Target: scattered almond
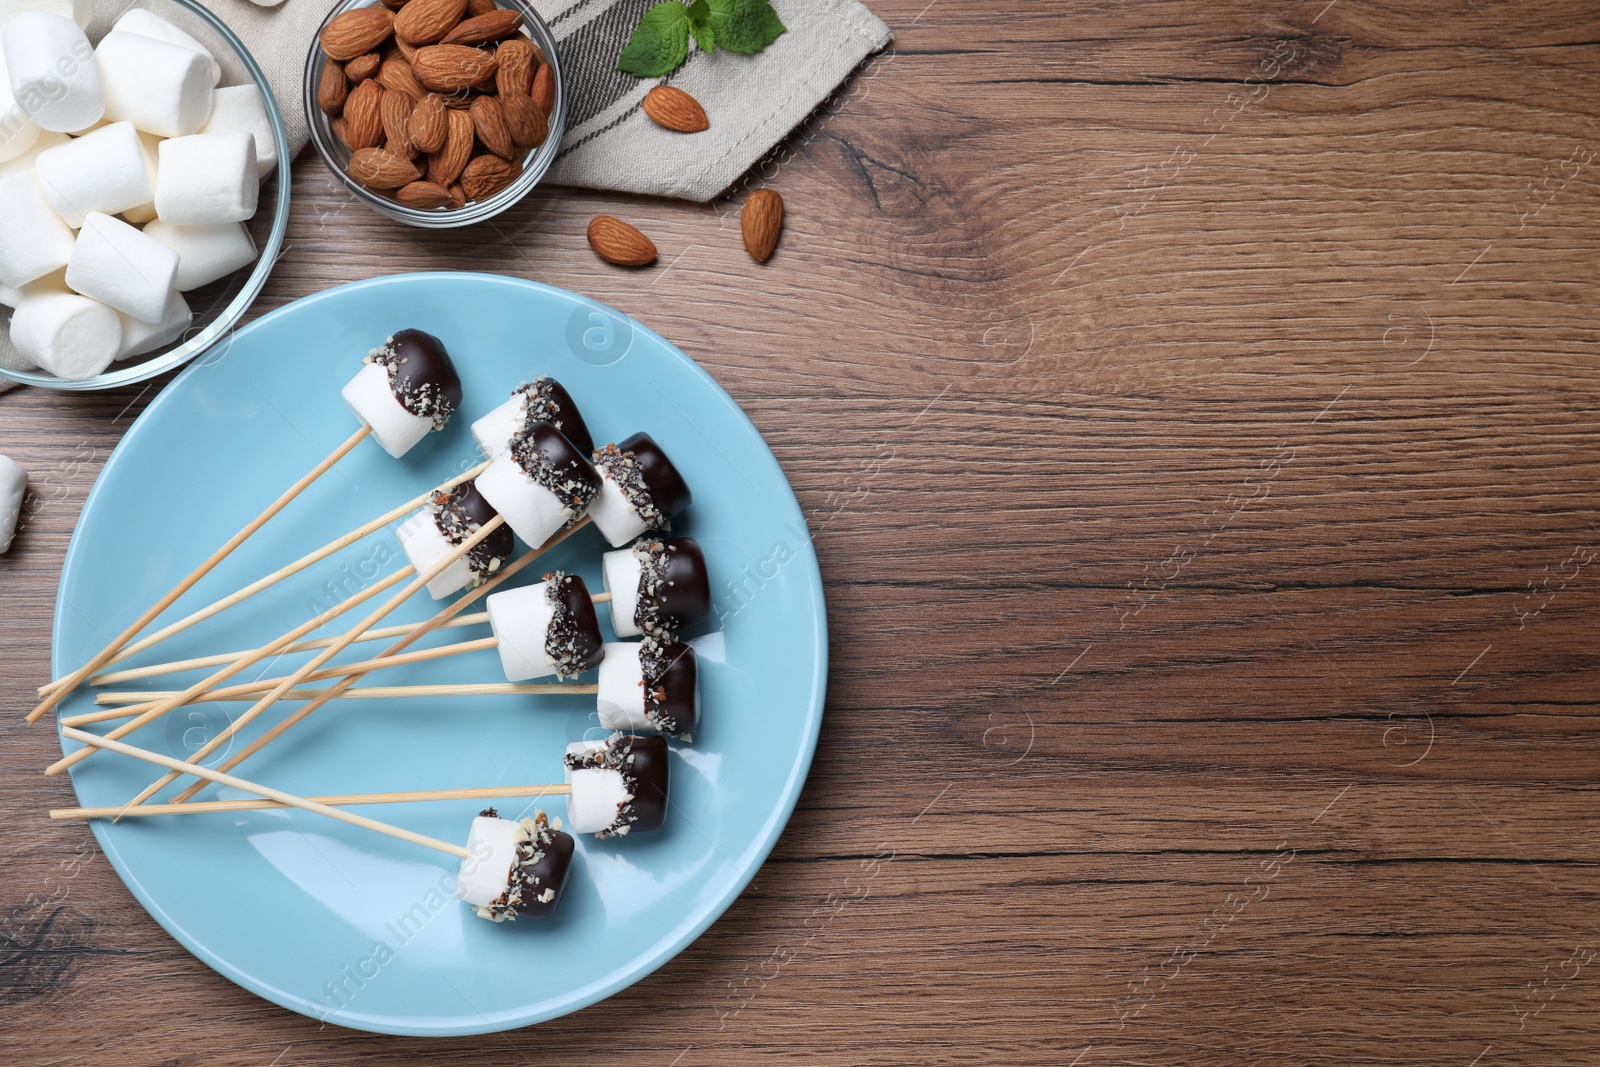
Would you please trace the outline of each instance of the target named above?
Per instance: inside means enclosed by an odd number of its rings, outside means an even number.
[[[514,10],[497,8],[490,12],[469,18],[459,23],[442,38],[441,43],[452,44],[478,45],[506,38],[515,33],[521,25],[522,19],[520,12]]]
[[[322,30],[319,38],[323,51],[332,59],[342,61],[352,59],[374,50],[392,33],[395,17],[392,11],[380,5],[351,9],[335,17]]]
[[[332,118],[341,114],[349,91],[349,83],[343,70],[336,61],[329,59],[324,61],[318,87],[318,108]]]
[[[426,91],[413,76],[410,65],[402,59],[396,58],[383,62],[376,76],[376,81],[387,89],[405,94],[414,101],[419,100],[426,95]]]
[[[401,187],[394,194],[395,200],[405,206],[422,210],[429,210],[453,206],[453,197],[449,189],[435,183],[419,179]]]
[[[467,165],[461,175],[460,185],[468,201],[487,199],[511,184],[521,172],[520,165],[492,154],[483,154],[473,158]]]
[[[430,155],[428,163],[428,180],[443,185],[448,185],[458,178],[469,161],[475,137],[475,131],[471,118],[463,111],[447,110],[448,131],[445,144],[440,150]]]
[[[741,210],[741,229],[744,245],[751,256],[759,262],[764,262],[773,254],[782,229],[784,206],[781,197],[773,190],[764,188],[756,191],[749,196]]]
[[[499,45],[496,54],[497,63],[496,82],[497,90],[503,101],[512,96],[529,97],[534,76],[534,52],[531,44],[521,37],[515,37]]]
[[[444,99],[437,94],[429,93],[416,103],[409,119],[409,132],[411,140],[419,150],[430,153],[439,151],[444,145],[449,128]]]
[[[531,97],[548,118],[553,114],[555,103],[555,86],[553,70],[548,63],[541,62],[534,76],[530,92]]]
[[[501,95],[500,101],[506,127],[515,145],[524,150],[535,148],[543,143],[548,135],[548,123],[544,113],[527,95]]]
[[[588,226],[587,236],[592,248],[603,259],[618,266],[641,267],[653,263],[657,257],[657,250],[653,243],[638,229],[611,216],[601,215],[594,218]]]
[[[404,158],[382,148],[363,148],[352,153],[347,169],[353,179],[375,190],[393,190],[417,181],[421,176],[416,167]]]
[[[478,96],[471,100],[468,111],[478,138],[492,153],[508,160],[514,155],[512,138],[507,127],[499,99],[492,96]]]
[[[393,32],[398,39],[417,45],[431,44],[438,41],[460,22],[466,7],[467,0],[410,0],[394,18]]]
[[[344,73],[351,83],[358,83],[374,76],[377,72],[381,63],[381,55],[376,52],[370,52],[357,57],[345,63]]]
[[[385,146],[389,151],[409,159],[417,153],[409,131],[410,118],[414,105],[410,97],[400,92],[386,91],[381,98],[380,113],[385,136]]]
[[[367,80],[354,87],[348,95],[343,113],[347,126],[347,143],[352,150],[375,147],[382,141],[384,132],[381,110],[381,100],[385,90],[376,81]]]
[[[468,46],[452,45],[434,45],[418,49],[412,64],[412,74],[421,84],[429,89],[445,93],[461,92],[470,88],[478,81],[495,73],[496,61],[492,54]],[[413,4],[428,0],[412,0]]]
[[[643,99],[641,106],[646,115],[659,125],[674,132],[689,133],[704,131],[709,127],[709,120],[701,104],[687,92],[672,86],[658,85],[650,90]]]

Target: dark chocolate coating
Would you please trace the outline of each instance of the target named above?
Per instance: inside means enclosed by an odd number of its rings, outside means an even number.
[[[460,407],[463,397],[461,380],[445,347],[437,337],[417,329],[404,329],[394,334],[385,348],[394,357],[390,365],[390,382],[398,401],[413,414],[434,419],[439,424]],[[429,398],[430,403],[438,403],[443,409],[442,414],[431,409],[418,411],[413,405],[418,397]]]
[[[679,626],[694,625],[710,614],[711,596],[708,571],[702,551],[693,537],[669,538],[661,542],[664,551],[660,557],[664,572],[653,593],[643,587],[650,583],[649,574],[641,574],[641,586],[635,624],[648,633],[652,630],[653,620],[665,615]]]
[[[544,486],[565,500],[571,495],[560,488],[562,481],[580,482],[587,490],[582,502],[583,506],[575,509],[581,511],[599,490],[601,483],[600,477],[584,452],[579,451],[564,433],[549,423],[538,423],[526,428],[512,440],[511,449],[514,459],[525,472],[535,476],[540,464],[534,460],[535,455],[542,458],[552,471],[556,484]]]
[[[452,544],[460,545],[472,536],[472,526],[482,527],[498,516],[498,512],[477,492],[474,481],[460,483],[441,498],[436,497],[436,522],[441,532]],[[513,553],[515,546],[514,537],[509,526],[503,524],[469,552],[473,568],[480,577],[485,577],[498,568],[491,567],[491,561],[497,559],[503,564]]]
[[[662,449],[647,433],[639,432],[620,442],[617,448],[633,454],[642,480],[656,509],[669,520],[687,508],[692,501],[692,494],[686,482]]]
[[[620,757],[618,763],[625,777],[629,779],[634,795],[631,805],[636,816],[629,832],[648,832],[658,830],[665,824],[668,796],[668,746],[665,738],[659,735],[624,735],[614,743],[613,750]]]
[[[554,378],[542,376],[516,390],[528,397],[527,408],[529,416],[537,421],[551,422],[585,455],[589,455],[594,449],[592,437],[577,406],[565,388]]]
[[[546,652],[563,667],[563,674],[576,674],[598,665],[603,656],[603,638],[592,598],[582,578],[575,575],[546,575],[546,580],[556,580],[555,597],[557,609],[546,638]]]
[[[689,645],[674,642],[646,642],[646,648],[641,657],[645,694],[646,717],[665,734],[683,735],[692,733],[697,726],[697,665],[694,651]]]
[[[518,914],[534,918],[545,918],[557,909],[569,874],[575,847],[574,838],[566,832],[546,829],[550,841],[538,847],[542,854],[537,863],[516,865],[514,876],[520,887],[520,900],[515,908]],[[538,896],[551,887],[555,888],[555,896],[547,902],[538,900]]]

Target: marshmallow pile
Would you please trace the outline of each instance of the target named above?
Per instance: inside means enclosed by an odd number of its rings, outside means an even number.
[[[10,0],[0,4],[0,303],[12,307],[10,341],[20,355],[58,378],[92,379],[116,361],[152,352],[180,338],[193,318],[183,294],[224,277],[256,260],[256,247],[244,223],[256,214],[260,181],[278,165],[273,128],[257,85],[221,86],[222,67],[199,40],[142,7],[127,10],[95,47],[84,33],[92,14],[92,0]]]

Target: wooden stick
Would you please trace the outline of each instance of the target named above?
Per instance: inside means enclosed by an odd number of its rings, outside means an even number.
[[[249,655],[252,650],[244,650],[101,674],[90,678],[89,685],[102,686],[226,664]],[[357,643],[381,640],[408,633],[424,624],[419,622],[372,629],[360,636]],[[286,655],[325,648],[340,640],[338,636],[297,642],[282,649],[281,654]],[[468,615],[451,620],[441,628],[456,628],[487,622],[489,618],[487,612]],[[68,725],[79,725],[69,717],[61,720]]]
[[[520,799],[546,796],[571,795],[571,785],[553,784],[364,794],[306,797],[308,801],[331,806],[347,806],[438,801],[496,799]],[[81,820],[106,817],[239,812],[265,809],[280,810],[288,806],[276,800],[249,800],[203,801],[181,804],[148,804],[130,808],[107,807],[54,809],[49,813],[52,820]]]
[[[463,858],[470,855],[467,848],[338,809],[319,802],[246,781],[201,765],[186,762],[138,748],[113,739],[70,728],[62,728],[63,735],[93,747],[105,749],[172,769],[175,774],[188,774],[263,797],[289,807],[295,807]]]
[[[348,689],[328,699],[389,699],[394,698],[528,695],[597,695],[597,684],[531,683],[468,683],[455,684],[358,687]],[[165,696],[173,694],[136,691],[101,693],[97,701],[108,705],[140,700],[153,696]],[[309,700],[322,697],[326,690],[317,688],[291,690],[283,695],[284,700]],[[205,702],[237,702],[251,699],[253,693],[228,696],[214,695],[205,697]],[[124,718],[130,713],[128,707],[118,708]],[[374,661],[383,666],[385,661]]]
[[[258,717],[307,676],[326,663],[401,604],[504,525],[504,516],[496,515],[465,540],[455,547],[340,638],[338,642],[321,652],[281,681],[269,692],[192,754],[194,760],[198,762],[230,740],[235,733]],[[130,806],[136,806],[182,775],[173,771],[148,787],[130,802]]]
[[[236,661],[191,687],[178,697],[158,702],[131,721],[112,730],[107,736],[114,740],[131,733],[174,708],[191,701],[197,696],[261,660],[280,652],[282,648],[414,574],[414,568],[408,566],[289,632],[245,659]],[[83,747],[46,769],[46,775],[55,775],[88,757],[96,749]]]
[[[26,718],[29,723],[35,722],[58,704],[63,697],[85,679],[105,666],[122,648],[198,582],[235,549],[275,516],[304,490],[370,434],[370,426],[363,426],[285,492],[270,506],[206,560],[186,578],[145,612],[115,639],[86,663],[62,680],[61,687],[44,699]]]
[[[413,643],[489,593],[542,555],[588,524],[588,515],[552,537],[541,546],[531,550],[501,569],[496,576],[444,609],[420,629],[402,638],[380,655],[380,659],[398,655]],[[222,765],[227,771],[237,766],[332,699],[353,686],[367,672],[363,671],[348,675],[325,693],[286,718],[242,750],[227,759]],[[201,786],[196,782],[173,799],[177,802],[185,802],[198,792]]]
[[[430,490],[315,551],[201,610],[123,648],[107,665],[122,662],[300,572],[425,505],[436,493],[448,491],[463,482],[475,477],[488,467],[487,462]],[[159,673],[152,668],[134,669],[89,678],[90,684],[96,685],[148,676],[143,672]],[[65,678],[40,687],[39,696],[49,696],[65,684]],[[191,661],[192,667],[211,666],[226,660],[208,656],[205,662]]]

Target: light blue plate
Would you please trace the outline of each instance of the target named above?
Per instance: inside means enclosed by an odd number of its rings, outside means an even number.
[[[617,313],[569,292],[502,276],[417,273],[342,286],[264,316],[174,381],[127,433],[89,497],[64,567],[53,637],[56,676],[80,665],[357,427],[338,394],[366,351],[396,329],[415,326],[442,337],[463,375],[466,402],[450,425],[397,462],[366,441],[188,594],[166,618],[177,618],[324,544],[477,462],[468,425],[539,373],[555,375],[577,400],[598,444],[648,430],[686,474],[695,502],[676,528],[704,546],[715,590],[713,620],[692,631],[701,664],[703,719],[692,746],[675,742],[668,828],[607,843],[582,837],[566,894],[555,918],[492,925],[448,896],[454,858],[307,813],[264,811],[96,822],[100,846],[140,903],[179,941],[218,972],[276,1004],[347,1027],[402,1035],[464,1035],[514,1028],[579,1010],[631,984],[675,956],[727,908],[767,856],[795,806],[818,738],[826,677],[826,623],[819,571],[800,509],[772,453],[729,395],[670,343]],[[590,697],[339,701],[317,712],[235,773],[302,795],[560,782],[564,744],[601,733]],[[260,646],[405,562],[384,531],[138,658],[143,664]],[[120,805],[158,775],[156,767],[100,752],[72,771],[83,805]],[[186,758],[246,703],[187,708],[132,735],[133,743]],[[364,815],[460,843],[481,801],[363,807]],[[492,649],[370,675],[364,684],[504,681]],[[515,580],[520,585],[557,566],[581,574],[599,592],[600,535],[587,528]],[[429,618],[438,606],[420,593],[383,624]],[[488,636],[485,624],[427,637],[422,647]],[[248,741],[297,705],[282,704],[241,732]],[[62,704],[62,715],[92,710],[93,693],[83,689]],[[142,684],[175,689],[202,677],[192,672]],[[340,661],[376,655],[386,642],[354,645]],[[341,633],[388,593],[330,626]],[[283,675],[299,656],[245,677]],[[536,805],[512,800],[499,808],[515,818]],[[564,799],[536,802],[563,817]]]

